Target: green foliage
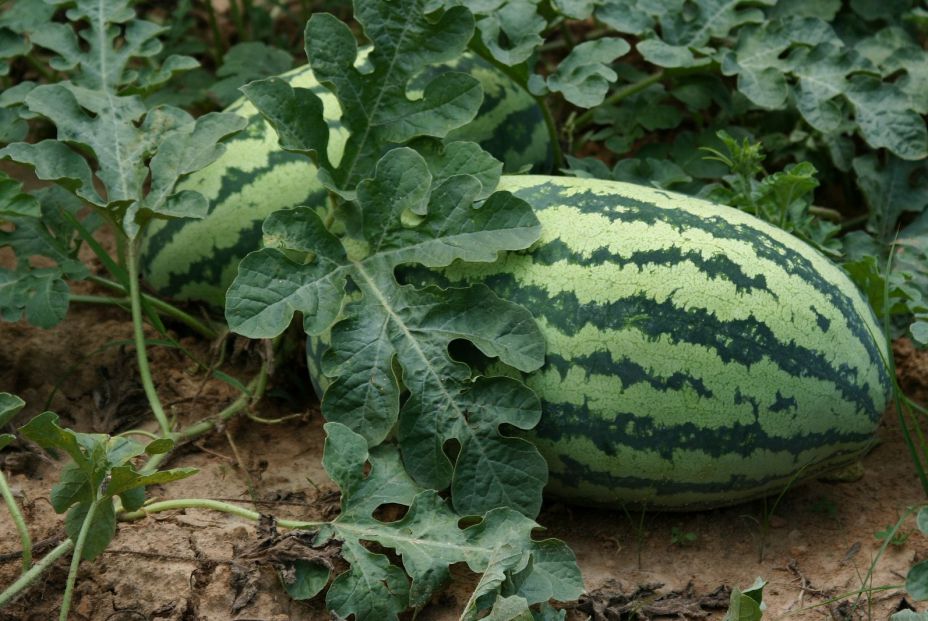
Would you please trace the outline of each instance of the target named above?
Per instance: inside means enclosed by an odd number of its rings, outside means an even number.
[[[19,141],[0,150],[0,158],[10,158],[33,167],[40,179],[54,181],[93,205],[106,209],[132,239],[148,217],[202,216],[208,206],[202,196],[192,191],[174,192],[174,186],[181,177],[215,160],[223,152],[217,141],[244,126],[242,120],[234,115],[217,113],[196,118],[177,108],[166,106],[149,111],[138,95],[161,85],[175,73],[197,66],[193,59],[176,55],[167,57],[159,68],[135,69],[131,61],[151,57],[161,50],[157,37],[163,29],[152,23],[136,18],[127,0],[109,0],[101,4],[82,0],[68,11],[71,24],[52,22],[39,26],[31,36],[32,42],[54,53],[49,65],[56,70],[68,73],[69,80],[36,86],[22,100],[31,114],[42,116],[56,125],[58,139],[31,144]],[[104,189],[103,195],[97,192],[96,179]],[[149,174],[152,188],[146,192]]]
[[[789,98],[795,100],[798,111],[812,127],[828,137],[855,131],[873,148],[885,148],[898,157],[914,160],[928,156],[928,135],[922,115],[926,112],[918,89],[922,83],[920,76],[912,77],[898,56],[891,60],[885,53],[887,44],[900,51],[917,46],[903,31],[897,31],[898,41],[863,41],[857,45],[884,59],[883,66],[879,66],[858,50],[845,44],[826,22],[816,18],[769,20],[762,25],[741,30],[737,46],[724,57],[722,71],[727,75],[738,75],[738,89],[756,105],[769,109],[785,108]],[[883,80],[901,70],[907,74],[901,85]]]
[[[18,260],[12,269],[0,268],[0,317],[10,322],[25,317],[31,324],[45,328],[53,327],[63,319],[68,308],[69,294],[68,280],[81,280],[90,273],[77,256],[81,243],[76,227],[94,228],[94,217],[84,218],[82,225],[78,220],[78,214],[82,207],[80,201],[59,187],[44,188],[33,195],[22,192],[20,184],[0,173],[0,223],[6,223],[6,230],[0,229],[0,247],[9,246],[14,252]],[[41,267],[33,267],[32,261],[36,256],[50,260]]]
[[[293,58],[289,53],[261,42],[244,42],[231,47],[223,58],[223,63],[216,71],[217,81],[208,89],[221,106],[225,107],[241,97],[240,87],[252,81],[283,73],[293,66]]]
[[[566,100],[582,108],[591,108],[602,103],[610,84],[617,79],[617,74],[608,65],[632,49],[627,42],[619,38],[604,38],[577,44],[559,65],[556,71],[545,79],[537,75],[531,77],[528,84],[535,96],[542,96],[550,92],[561,92]]]
[[[731,170],[732,174],[724,176],[720,185],[708,185],[701,193],[709,199],[744,210],[798,236],[828,255],[838,256],[840,244],[833,237],[839,231],[839,227],[812,214],[812,193],[819,183],[816,177],[816,169],[811,163],[805,162],[788,166],[782,171],[767,175],[762,166],[765,156],[762,145],[745,137],[740,143],[726,132],[720,131],[718,135],[725,147],[725,152],[711,148],[702,148],[709,153],[708,159],[719,161]]]
[[[0,394],[0,429],[4,429],[21,410],[25,406],[25,402],[17,396],[4,392]],[[0,451],[16,439],[14,435],[8,433],[0,433]]]
[[[38,28],[50,21],[57,8],[49,3],[39,2],[17,2],[0,13],[0,76],[8,75],[10,68],[10,63],[13,59],[29,54],[32,50],[30,37]]]
[[[695,544],[698,539],[698,535],[694,532],[688,531],[684,531],[680,526],[673,526],[671,529],[670,539],[671,537],[671,544],[680,547],[687,546]]]
[[[51,412],[44,412],[19,429],[21,434],[45,449],[60,450],[68,454],[72,460],[62,471],[60,480],[52,489],[50,499],[53,507],[57,513],[67,512],[65,526],[68,536],[76,540],[91,507],[95,505],[89,532],[81,558],[91,559],[99,555],[107,546],[115,534],[116,516],[113,500],[118,496],[124,508],[131,511],[140,508],[144,501],[144,486],[160,484],[188,477],[197,471],[193,468],[179,468],[144,474],[135,469],[132,459],[144,454],[151,455],[168,451],[174,443],[162,440],[152,442],[146,446],[124,437],[111,437],[105,434],[78,433],[58,425],[58,416]]]
[[[920,601],[928,600],[928,561],[923,560],[913,566],[909,571],[907,575],[905,584],[907,593],[914,599]],[[922,535],[928,536],[928,507],[922,507],[918,512],[916,516],[916,524]]]
[[[522,383],[507,379],[472,379],[469,367],[449,357],[448,345],[454,339],[468,339],[484,353],[528,372],[543,364],[543,340],[529,312],[479,287],[446,291],[399,286],[393,270],[406,262],[441,268],[456,260],[493,262],[500,251],[527,248],[541,230],[528,205],[506,193],[493,193],[502,167],[474,143],[453,142],[443,145],[436,140],[472,118],[481,99],[479,84],[468,75],[446,72],[428,83],[420,100],[407,99],[406,84],[429,63],[451,59],[462,51],[473,30],[472,19],[464,8],[451,9],[434,22],[422,13],[422,2],[408,0],[398,3],[357,2],[356,17],[375,46],[368,58],[370,72],[354,69],[358,49],[352,32],[332,16],[315,14],[306,27],[306,51],[317,78],[336,93],[343,111],[341,123],[350,133],[340,162],[329,162],[326,152],[328,133],[318,96],[275,79],[250,84],[244,91],[277,130],[284,148],[310,154],[320,166],[320,177],[337,195],[340,203],[326,222],[309,207],[276,212],[264,224],[266,248],[245,258],[226,298],[226,316],[231,329],[250,337],[273,337],[283,332],[296,311],[302,312],[305,332],[317,336],[331,330],[332,348],[323,361],[323,372],[333,380],[322,399],[325,418],[348,425],[375,447],[395,430],[406,468],[418,483],[439,490],[450,487],[454,508],[462,514],[481,514],[499,505],[514,508],[532,517],[538,513],[547,466],[531,443],[501,434],[500,424],[530,430],[540,417],[540,403]],[[442,447],[451,439],[460,443],[457,455],[447,455]],[[396,146],[417,137],[411,148]]]
[[[758,576],[751,586],[743,591],[736,587],[732,589],[729,608],[724,617],[724,621],[760,621],[766,607],[763,601],[763,589],[768,583]]]
[[[353,614],[359,619],[394,619],[407,608],[421,608],[449,577],[449,566],[464,562],[470,570],[483,576],[464,614],[465,619],[476,618],[477,614],[492,607],[498,618],[507,618],[515,605],[523,615],[529,607],[553,599],[574,600],[584,589],[572,552],[557,540],[533,541],[530,531],[538,525],[518,512],[498,507],[462,528],[460,518],[436,492],[419,487],[404,470],[397,451],[393,446],[381,446],[368,451],[366,440],[340,423],[327,423],[324,468],[342,490],[341,514],[330,524],[319,528],[316,546],[335,538],[342,543],[342,555],[351,568],[335,577],[326,596],[327,606],[342,618]],[[398,521],[384,522],[373,516],[377,508],[386,502],[408,506],[406,514]],[[401,565],[361,545],[362,541],[373,542],[394,552]],[[325,581],[317,580],[319,589]]]
[[[903,547],[912,533],[902,531],[895,528],[894,525],[887,525],[887,527],[874,533],[875,539],[879,541],[888,541],[890,545],[897,547]]]

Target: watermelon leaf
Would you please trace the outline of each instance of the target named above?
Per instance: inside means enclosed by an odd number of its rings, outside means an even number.
[[[215,160],[224,149],[216,142],[244,127],[244,120],[231,113],[214,113],[197,120],[178,108],[165,106],[149,110],[138,94],[168,80],[175,72],[188,70],[197,65],[193,59],[170,55],[159,68],[140,72],[130,66],[135,59],[149,59],[161,51],[158,35],[165,29],[153,23],[136,19],[129,0],[113,0],[104,3],[80,0],[68,12],[69,24],[49,22],[37,27],[30,37],[32,43],[55,53],[50,62],[53,69],[69,73],[66,81],[32,87],[23,100],[30,113],[50,120],[57,127],[57,139],[33,144],[18,141],[0,150],[0,159],[9,158],[34,167],[40,179],[56,181],[91,204],[108,209],[130,239],[135,239],[142,224],[153,215],[165,217],[202,217],[206,210],[205,199],[192,192],[174,192],[178,179]],[[151,193],[145,182],[151,177]],[[104,189],[98,194],[95,181]]]
[[[901,62],[902,54],[896,54],[893,61],[885,61],[875,48],[874,42],[885,46],[885,42],[863,41],[855,48],[847,46],[829,24],[817,18],[790,17],[766,21],[761,25],[741,28],[736,48],[722,54],[722,72],[726,75],[738,75],[738,89],[754,103],[766,109],[783,109],[792,98],[800,114],[811,126],[828,137],[856,131],[872,148],[885,148],[904,160],[920,160],[928,155],[928,133],[922,115],[925,111],[924,94],[918,91],[925,78],[916,72],[901,80],[897,79],[899,72],[922,64]],[[911,56],[923,54],[911,42],[899,40],[893,45]]]
[[[336,204],[325,218],[306,206],[274,213],[263,224],[266,248],[245,258],[226,296],[226,316],[230,329],[255,339],[281,335],[297,312],[302,312],[304,329],[312,336],[330,335],[332,348],[323,358],[323,372],[331,381],[322,399],[323,415],[360,433],[372,447],[384,442],[395,429],[407,470],[418,483],[439,490],[450,488],[454,509],[463,514],[479,514],[503,505],[533,516],[539,511],[547,467],[537,450],[526,441],[501,434],[501,424],[530,430],[540,418],[540,403],[526,386],[515,380],[473,380],[470,367],[451,358],[448,348],[453,340],[468,340],[486,355],[528,372],[544,364],[542,336],[528,310],[500,299],[484,287],[446,290],[399,285],[393,272],[404,263],[443,268],[455,261],[494,262],[501,251],[527,249],[541,232],[529,205],[507,193],[493,193],[501,172],[501,164],[474,143],[440,141],[450,132],[473,119],[482,98],[480,84],[469,75],[445,72],[428,82],[418,100],[407,96],[410,80],[429,66],[461,54],[473,32],[473,18],[467,9],[454,6],[436,16],[426,15],[426,0],[392,2],[357,1],[354,13],[374,46],[359,69],[357,43],[350,29],[331,15],[315,14],[306,26],[306,52],[316,78],[337,96],[342,111],[341,124],[349,133],[341,159],[328,161],[323,107],[317,95],[274,78],[246,86],[245,94],[277,130],[284,148],[311,155],[320,167],[320,177]],[[445,447],[456,440],[456,455]]]
[[[342,422],[362,434],[371,445],[381,444],[400,419],[399,437],[407,467],[417,481],[440,490],[451,485],[455,508],[464,513],[480,513],[502,504],[535,516],[540,506],[541,490],[546,480],[546,465],[536,450],[523,440],[501,436],[497,428],[503,423],[530,430],[540,417],[540,404],[528,388],[513,380],[479,380],[472,384],[468,367],[452,359],[447,349],[453,339],[467,339],[488,355],[527,372],[543,365],[543,339],[528,311],[498,298],[485,287],[446,290],[400,286],[392,273],[399,265],[416,262],[431,267],[448,266],[453,260],[494,261],[499,251],[525,248],[537,238],[540,228],[528,205],[506,193],[495,193],[476,208],[473,201],[486,190],[478,179],[466,173],[443,176],[467,163],[466,158],[450,164],[440,157],[433,158],[436,178],[425,159],[411,148],[393,149],[377,163],[373,178],[362,181],[357,190],[362,251],[348,249],[309,207],[274,213],[265,223],[265,236],[292,251],[313,252],[313,261],[299,262],[279,248],[267,248],[246,257],[227,296],[226,316],[231,329],[251,337],[274,337],[288,326],[295,310],[303,313],[305,332],[315,336],[332,328],[332,348],[324,360],[324,372],[334,380],[323,398],[323,412],[328,420]],[[456,438],[462,446],[455,465],[443,452],[443,445]],[[401,407],[401,382],[412,392]]]
[[[20,433],[43,448],[62,450],[73,459],[62,471],[60,481],[51,490],[51,503],[58,514],[67,511],[65,527],[70,538],[75,542],[85,520],[90,513],[91,524],[81,558],[91,559],[101,554],[115,535],[116,521],[113,499],[118,496],[125,508],[131,511],[139,508],[144,500],[143,488],[147,485],[160,484],[189,477],[198,471],[194,468],[179,468],[140,474],[130,460],[146,452],[146,446],[125,437],[76,432],[58,425],[58,416],[51,412],[43,412],[19,429]]]
[[[7,230],[0,230],[0,247],[9,246],[17,257],[16,265],[11,268],[0,268],[0,317],[11,322],[24,317],[33,325],[46,328],[56,326],[66,316],[70,293],[66,279],[81,280],[91,273],[78,258],[80,241],[70,220],[60,214],[67,213],[76,218],[82,207],[81,201],[59,187],[44,188],[33,195],[22,192],[20,185],[0,174],[0,222],[7,223]],[[33,267],[31,257],[43,257],[54,262],[43,267]],[[83,218],[83,226],[93,229],[95,218],[90,216]]]
[[[470,570],[483,575],[469,607],[475,613],[487,607],[483,603],[489,596],[490,605],[514,571],[522,571],[526,581],[547,582],[552,585],[547,591],[568,600],[577,598],[583,589],[572,553],[562,557],[560,571],[540,571],[536,579],[531,567],[544,567],[551,557],[543,552],[553,544],[531,540],[531,531],[538,525],[522,514],[507,508],[493,509],[481,519],[461,528],[460,518],[436,492],[419,487],[406,475],[394,447],[383,446],[367,451],[365,439],[338,423],[327,423],[324,467],[342,491],[341,514],[334,521],[321,527],[316,543],[321,545],[333,539],[342,542],[342,554],[352,567],[335,578],[327,595],[327,606],[342,618],[354,613],[358,619],[396,619],[399,612],[409,607],[422,608],[438,588],[448,580],[450,564],[466,563]],[[409,508],[398,521],[384,522],[371,515],[377,507],[386,502],[403,504]],[[374,542],[395,552],[402,564],[402,570],[384,555],[372,553],[361,545],[361,541]],[[368,461],[371,469],[364,475]]]
[[[354,35],[346,25],[329,14],[314,14],[307,24],[305,34],[307,57],[318,80],[337,95],[342,111],[342,122],[350,133],[338,169],[330,171],[338,187],[350,190],[368,173],[390,144],[401,144],[417,136],[443,137],[474,118],[482,100],[482,90],[476,78],[461,73],[444,72],[427,84],[420,99],[410,100],[405,90],[412,77],[428,65],[454,59],[464,50],[473,30],[473,18],[464,7],[453,7],[436,20],[428,19],[422,9],[423,0],[404,0],[400,2],[356,2],[355,15],[374,46],[368,60],[373,69],[366,73],[354,67],[358,51]]]
[[[554,92],[561,92],[568,101],[583,108],[591,108],[602,103],[610,84],[616,81],[618,75],[608,66],[617,58],[625,54],[632,48],[623,38],[605,38],[578,44],[559,65],[556,71],[546,79],[546,87]],[[540,95],[545,94],[536,90],[533,94]],[[536,81],[530,80],[530,84]]]
[[[258,41],[246,41],[232,46],[223,57],[223,62],[216,72],[218,80],[209,89],[210,94],[214,96],[221,106],[227,106],[240,97],[239,87],[251,81],[284,73],[292,67],[293,58],[289,52]]]
[[[0,431],[2,431],[22,409],[25,405],[24,401],[18,397],[9,393],[3,392],[0,395]],[[16,436],[6,433],[0,433],[0,451],[14,440]]]

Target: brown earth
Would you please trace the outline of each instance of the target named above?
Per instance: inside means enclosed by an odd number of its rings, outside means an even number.
[[[872,586],[901,585],[909,566],[928,556],[928,540],[916,531],[911,517],[903,528],[909,539],[875,560],[880,543],[874,533],[895,522],[908,506],[925,500],[894,415],[889,411],[880,427],[881,442],[864,460],[864,475],[852,482],[815,482],[788,492],[776,508],[765,536],[760,526],[766,506],[761,502],[701,513],[629,515],[548,503],[539,518],[548,535],[565,539],[577,554],[589,595],[572,605],[568,619],[654,618],[722,618],[730,586],[746,587],[758,576],[766,578],[767,619],[887,619],[892,611],[907,605],[902,590],[888,590],[824,606],[834,596]],[[161,513],[139,522],[121,523],[115,540],[100,558],[82,565],[70,618],[95,621],[166,620],[309,620],[332,618],[319,603],[298,603],[287,598],[271,566],[239,558],[257,542],[256,524],[229,515],[202,510]],[[315,404],[305,399],[306,382],[288,383],[282,366],[273,384],[290,396],[265,399],[254,414],[264,418],[298,415],[280,424],[262,424],[242,415],[213,433],[177,451],[170,465],[199,467],[197,476],[148,491],[158,499],[194,497],[232,500],[279,517],[322,519],[337,511],[337,492],[321,468],[322,422]],[[17,393],[29,403],[17,423],[42,411],[51,393],[50,408],[60,414],[63,423],[82,431],[119,431],[135,427],[153,428],[138,380],[133,349],[105,344],[132,337],[128,314],[120,309],[73,305],[66,322],[51,330],[0,322],[0,390]],[[184,425],[219,411],[237,396],[234,387],[209,379],[175,349],[155,348],[151,351],[156,385],[171,415]],[[53,512],[47,497],[61,465],[33,447],[20,444],[4,451],[4,466],[42,554],[62,537],[62,518]],[[7,609],[0,611],[0,621],[18,619],[34,621],[56,618],[68,567],[66,557]],[[905,341],[896,345],[901,385],[915,398],[928,402],[928,352],[917,352]],[[457,570],[455,583],[417,618],[424,621],[456,619],[474,581],[465,570]],[[13,582],[19,570],[18,539],[6,511],[0,508],[0,588]],[[240,351],[222,370],[245,382],[257,371],[256,352]],[[215,355],[202,340],[185,336],[182,343],[205,361]]]

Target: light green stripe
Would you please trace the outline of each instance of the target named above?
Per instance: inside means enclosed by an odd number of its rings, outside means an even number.
[[[866,432],[872,428],[872,421],[845,400],[838,388],[829,382],[810,377],[795,377],[784,372],[774,363],[766,359],[748,367],[734,362],[724,363],[712,349],[689,343],[671,343],[671,335],[663,335],[653,342],[635,330],[603,330],[587,325],[575,336],[567,336],[543,320],[540,325],[550,351],[568,359],[608,350],[616,361],[627,356],[656,376],[668,377],[684,369],[689,376],[701,380],[713,394],[712,398],[703,397],[690,387],[660,391],[643,381],[624,387],[620,377],[587,371],[578,365],[570,368],[565,379],[556,369],[547,367],[527,377],[528,385],[552,403],[585,404],[606,419],[611,418],[616,409],[660,421],[662,425],[673,426],[698,421],[700,426],[710,429],[728,427],[736,423],[751,424],[756,418],[750,403],[735,404],[738,389],[744,397],[753,397],[759,405],[761,426],[768,435],[787,438],[802,433],[822,433],[833,429]],[[798,412],[815,412],[816,416],[802,416],[797,419],[791,412],[766,412],[776,402],[778,389],[782,395],[795,398]],[[620,395],[621,403],[615,401]]]
[[[794,474],[805,464],[817,463],[841,450],[860,451],[866,446],[858,442],[825,446],[805,451],[797,455],[787,451],[770,451],[759,447],[748,456],[735,454],[712,457],[700,451],[679,449],[674,451],[672,458],[668,460],[655,451],[635,450],[618,444],[614,455],[604,453],[588,438],[576,436],[569,438],[562,438],[554,444],[543,439],[534,440],[548,462],[553,479],[566,469],[559,455],[569,456],[581,463],[590,466],[592,470],[609,474],[616,477],[638,477],[652,480],[657,484],[670,481],[676,484],[727,484],[735,476],[758,481],[778,476],[789,477]],[[846,455],[842,460],[850,461]]]
[[[615,196],[617,192],[632,199],[651,203],[662,209],[679,209],[703,217],[718,216],[732,223],[754,228],[804,256],[823,277],[844,291],[848,292],[856,311],[866,324],[871,333],[878,336],[882,333],[869,306],[845,273],[822,255],[794,236],[741,211],[677,193],[670,193],[640,185],[619,182],[589,179],[561,178],[531,175],[503,176],[498,189],[514,192],[547,183],[562,187],[566,205],[572,196],[581,196],[589,191],[602,196]],[[579,237],[598,234],[598,229],[583,225],[576,221],[566,220],[559,223],[567,226],[567,231],[543,225],[543,235],[556,233],[570,245],[569,236]],[[724,247],[718,248],[733,258],[743,257],[748,261],[756,255],[747,244],[745,249],[738,249],[725,240]],[[634,248],[646,240],[625,235],[624,240]],[[877,338],[883,355],[887,355],[886,344],[882,338]],[[750,263],[741,265],[750,275]],[[772,266],[774,273],[783,273],[779,267]],[[695,232],[684,231],[688,235],[699,235]],[[668,235],[664,230],[657,235]],[[622,235],[622,230],[612,232]],[[643,227],[649,230],[653,227]]]

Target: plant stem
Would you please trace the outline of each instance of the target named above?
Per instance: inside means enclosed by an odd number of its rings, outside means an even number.
[[[247,386],[249,394],[242,394],[231,404],[214,416],[201,420],[170,435],[176,444],[187,442],[218,427],[259,399],[263,394],[266,384],[268,372],[268,362],[263,362],[258,375]],[[139,471],[143,474],[150,474],[156,471],[160,465],[170,453],[161,453],[151,457]]]
[[[858,226],[867,222],[870,218],[870,214],[868,213],[866,214],[862,214],[848,219],[841,222],[841,227],[842,231],[854,228]]]
[[[128,297],[124,297],[120,298],[116,297],[92,295],[75,294],[71,294],[68,299],[72,302],[91,304],[112,305],[119,306],[128,309],[132,308]]]
[[[837,223],[842,223],[842,214],[836,210],[828,208],[816,206],[809,206],[809,212],[810,214],[822,219]]]
[[[192,509],[203,509],[219,511],[254,521],[258,521],[262,517],[260,513],[229,503],[215,500],[195,499],[177,499],[154,502],[147,505],[137,511],[122,513],[118,518],[123,521],[132,521],[144,518],[154,513],[173,510]],[[328,524],[328,522],[316,522],[279,519],[277,525],[284,528],[297,529],[314,528]]]
[[[131,306],[134,336],[140,377],[150,405],[164,437],[172,438],[170,425],[154,386],[148,360],[144,333],[139,286],[138,263],[138,243],[134,241],[130,245],[127,255]]]
[[[628,97],[638,93],[661,80],[664,76],[664,71],[660,70],[639,81],[628,85],[616,91],[604,100],[597,108],[609,105],[613,105]],[[584,129],[593,122],[595,108],[587,111],[577,117],[574,121],[574,130],[579,131]]]
[[[54,74],[42,63],[37,60],[33,54],[26,54],[24,57],[28,65],[40,75],[46,83],[51,83],[59,81]]]
[[[30,535],[24,519],[21,513],[4,474],[0,471],[0,492],[9,510],[20,537],[22,548],[22,564],[24,573],[28,571],[32,563],[32,544]]]
[[[910,409],[903,406],[904,396],[896,378],[896,366],[891,343],[890,288],[890,275],[892,271],[895,246],[895,242],[890,248],[884,268],[883,297],[883,329],[887,356],[883,361],[892,384],[892,394],[894,406],[900,424],[903,437],[912,459],[924,493],[928,496],[928,473],[922,460],[922,455],[928,452],[928,448],[924,444],[918,448],[913,441],[907,420],[907,412],[911,414],[917,426],[917,419]]]
[[[251,387],[257,386],[257,378],[248,385],[251,395],[243,394],[231,404],[214,416],[200,421],[174,433],[172,438],[178,443],[189,441],[199,436],[220,426],[221,424],[230,419],[239,412],[247,407],[252,400],[259,397],[258,392]],[[266,366],[263,365],[261,373],[266,374]]]
[[[231,0],[229,3],[229,11],[235,27],[239,42],[246,40],[244,23],[242,17],[238,4],[238,0]]]
[[[97,509],[98,503],[110,501],[107,499],[96,499],[90,505],[79,532],[77,541],[74,548],[59,617],[59,621],[67,621],[68,614],[73,594],[73,589],[75,584],[84,546]]]
[[[563,168],[564,162],[563,151],[560,142],[558,127],[548,107],[544,97],[531,94],[523,77],[511,67],[499,61],[482,45],[471,45],[470,50],[491,64],[517,84],[534,99],[541,110],[548,133],[552,151],[555,169]]]
[[[206,338],[213,340],[219,336],[216,330],[188,313],[156,297],[141,293],[143,299],[162,314],[178,321],[188,326]],[[98,276],[93,275],[88,277],[90,281],[127,295],[126,289],[117,282]],[[72,299],[79,297],[71,295]]]
[[[26,572],[20,575],[18,579],[0,594],[0,609],[7,604],[33,581],[53,565],[60,558],[73,548],[73,543],[70,539],[66,539],[59,544],[45,555],[42,559],[35,564]]]
[[[212,0],[207,0],[205,3],[207,14],[209,27],[213,38],[213,44],[212,55],[216,67],[219,67],[223,56],[224,44],[217,21],[216,12]]]
[[[533,95],[534,98],[542,112],[543,118],[549,135],[549,139],[552,149],[555,170],[560,170],[564,165],[564,157],[562,148],[560,142],[559,131],[555,120],[543,97],[537,97]]]

